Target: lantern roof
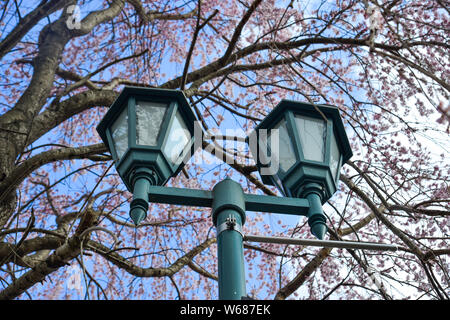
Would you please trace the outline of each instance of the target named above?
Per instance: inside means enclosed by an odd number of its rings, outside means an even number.
[[[182,112],[183,116],[186,120],[186,124],[191,127],[190,123],[194,123],[197,119],[191,109],[183,92],[179,90],[148,87],[128,86],[124,86],[122,91],[113,103],[98,125],[97,130],[101,138],[108,148],[111,151],[106,134],[106,129],[111,126],[115,119],[123,109],[127,107],[126,103],[130,97],[137,97],[144,100],[152,100],[152,98],[161,99],[178,102],[180,112]]]
[[[129,191],[133,191],[133,180],[137,169],[146,168],[154,173],[155,184],[162,185],[166,183],[169,178],[177,175],[195,151],[194,132],[196,117],[183,92],[179,90],[130,86],[125,86],[104,116],[97,127],[97,131],[115,160],[116,169]],[[139,117],[136,106],[139,102],[164,103],[167,107],[163,120],[159,124],[158,132],[162,134],[157,140],[155,145],[146,142],[142,143],[137,142],[137,132],[136,128]],[[167,146],[174,148],[169,143],[172,127],[178,123],[178,113],[190,134],[187,142],[175,162],[169,157]],[[128,117],[124,118],[126,125],[126,150],[120,155],[118,154],[111,129],[126,109]],[[142,125],[147,126],[144,122]]]
[[[258,125],[254,130],[263,129],[269,129],[276,124],[279,119],[284,115],[286,111],[291,110],[295,113],[300,113],[309,116],[322,117],[322,114],[328,119],[332,120],[335,131],[335,136],[342,153],[343,159],[342,163],[346,163],[353,155],[349,141],[338,108],[330,105],[317,104],[313,104],[305,102],[293,101],[294,100],[283,99]]]

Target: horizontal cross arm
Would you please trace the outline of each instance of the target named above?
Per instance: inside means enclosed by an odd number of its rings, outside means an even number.
[[[149,186],[149,201],[155,203],[163,203],[167,204],[191,206],[202,207],[211,207],[213,199],[213,192],[204,190],[156,186]],[[250,194],[244,194],[245,204],[246,211],[265,212],[298,215],[307,215],[309,207],[308,199],[271,196]]]
[[[307,199],[299,198],[282,197],[259,195],[249,194],[245,194],[246,210],[250,211],[263,212],[277,213],[297,215],[305,215],[306,217],[309,207],[309,203]]]
[[[196,189],[178,188],[171,187],[153,186],[149,186],[149,202],[160,203],[189,206],[204,207],[211,207],[213,198],[212,192],[210,191]]]

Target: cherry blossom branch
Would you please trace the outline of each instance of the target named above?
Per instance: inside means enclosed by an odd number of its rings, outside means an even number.
[[[147,53],[148,49],[142,50],[142,52],[121,58],[113,60],[102,66],[96,70],[81,78],[81,79],[65,88],[63,92],[57,95],[60,97],[62,97],[68,94],[72,91],[81,87],[87,84],[88,87],[94,90],[98,90],[101,88],[96,87],[90,79],[97,74],[114,65],[121,62],[128,60],[137,58]]]
[[[43,261],[39,263],[8,286],[0,292],[0,300],[7,300],[15,298],[37,283],[45,280],[45,278],[60,268],[68,264],[69,261],[77,257],[80,253],[80,247],[82,240],[80,236],[85,230],[90,228],[96,221],[98,217],[90,211],[86,211],[73,236],[67,239],[64,244],[60,246],[49,256]]]
[[[84,19],[79,22],[79,28],[74,28],[70,31],[71,37],[76,37],[88,34],[98,25],[111,20],[117,16],[120,13],[124,6],[125,2],[124,0],[113,0],[108,8],[92,12],[87,15]]]
[[[218,276],[214,274],[211,273],[195,263],[194,261],[189,261],[187,265],[194,271],[205,277],[209,278],[213,280],[218,281]]]
[[[69,98],[62,101],[53,101],[48,108],[35,117],[34,121],[34,125],[30,133],[29,143],[32,143],[44,134],[69,118],[90,108],[97,106],[102,106],[109,107],[119,94],[112,90],[88,90],[74,95]]]
[[[287,284],[278,290],[273,300],[284,300],[297,290],[309,277],[322,263],[329,255],[332,249],[333,248],[322,248],[315,256],[311,261],[307,263],[297,275]]]
[[[250,18],[253,13],[263,0],[256,0],[252,2],[252,3],[236,27],[234,32],[230,40],[230,42],[225,52],[221,58],[217,60],[217,62],[220,68],[221,67],[227,64],[231,59],[231,55],[236,45],[244,27]]]
[[[58,10],[69,4],[74,2],[74,0],[63,0],[59,1],[43,1],[33,10],[24,17],[21,18],[19,23],[8,34],[0,43],[0,60],[12,49],[19,43],[23,36],[27,34],[40,20]]]
[[[345,38],[341,37],[334,38],[328,37],[313,37],[292,41],[284,42],[274,41],[270,41],[252,44],[234,53],[230,53],[207,65],[189,73],[186,77],[186,83],[194,82],[210,74],[219,70],[231,61],[236,61],[242,58],[257,52],[267,50],[271,50],[276,47],[279,50],[289,50],[314,44],[331,45],[345,45],[353,47],[364,47],[368,46],[366,39]],[[405,44],[409,48],[426,45],[432,45],[450,47],[448,45],[435,41],[415,41]],[[390,45],[379,43],[373,43],[374,48],[378,48],[390,51],[395,51],[406,48],[405,45],[401,46]],[[163,84],[161,87],[168,88],[176,88],[180,86],[181,81],[181,77],[178,77]],[[227,48],[235,48],[231,43]],[[228,57],[227,60],[223,58]]]
[[[143,23],[147,23],[156,20],[183,20],[194,17],[196,13],[197,9],[196,8],[186,13],[181,13],[171,14],[164,12],[150,11],[146,12],[140,0],[127,0],[135,9]]]
[[[32,269],[27,272],[0,292],[0,300],[9,300],[18,296],[37,283],[44,281],[47,276],[65,265],[79,254],[79,239],[72,236],[67,243],[58,248],[58,249],[45,260],[38,264]]]
[[[197,39],[199,33],[202,28],[220,11],[216,10],[205,20],[205,21],[200,24],[201,16],[201,0],[199,0],[197,6],[198,10],[197,15],[197,20],[195,29],[193,35],[190,47],[189,48],[188,53],[186,58],[181,81],[180,90],[184,90],[185,86],[186,78],[188,71],[191,58]]]
[[[395,235],[401,239],[414,254],[421,259],[423,258],[423,252],[408,238],[404,232],[399,229],[385,217],[382,211],[374,204],[370,198],[347,177],[345,175],[341,175],[340,180],[344,182],[350,190],[351,190],[361,198],[369,207],[378,219],[392,231]]]
[[[103,143],[102,143],[84,147],[59,148],[40,153],[25,161],[14,169],[11,173],[0,185],[0,201],[10,192],[16,188],[31,172],[42,166],[51,162],[63,160],[76,159],[88,159],[95,155],[106,152],[106,148]],[[94,160],[100,160],[97,156]],[[107,160],[110,158],[108,157],[102,159]]]
[[[329,258],[332,248],[322,248],[310,262],[290,281],[286,285],[279,289],[274,298],[276,300],[284,300],[293,293],[304,284],[309,277],[322,263],[328,256]],[[348,228],[339,230],[339,235],[347,235],[353,233],[355,233],[372,221],[375,216],[374,214],[369,214],[369,215],[359,221],[359,222]],[[338,239],[340,236],[329,229],[329,231],[334,239]]]
[[[192,259],[206,249],[212,244],[216,242],[216,238],[210,238],[192,249],[184,255],[180,257],[168,267],[151,268],[143,268],[135,265],[125,258],[114,252],[112,252],[104,246],[98,243],[91,241],[87,242],[87,247],[93,251],[99,254],[108,261],[126,271],[130,274],[139,277],[162,277],[171,276],[183,268],[183,267],[192,263]]]
[[[396,54],[392,54],[385,51],[375,50],[374,52],[385,57],[395,61],[398,61],[402,63],[415,69],[433,80],[445,89],[450,93],[450,84],[446,83],[445,80],[438,77],[433,73],[427,70],[423,67],[401,56]],[[450,46],[446,48],[450,48]]]

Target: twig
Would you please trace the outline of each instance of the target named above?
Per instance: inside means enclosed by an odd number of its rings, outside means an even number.
[[[201,7],[200,2],[202,1],[199,1],[198,8],[198,12],[197,23],[196,28],[194,32],[193,37],[188,53],[185,63],[185,64],[181,81],[180,89],[184,91],[188,71],[191,58],[195,45],[198,35],[201,29],[219,12],[217,9],[200,25],[200,11]]]

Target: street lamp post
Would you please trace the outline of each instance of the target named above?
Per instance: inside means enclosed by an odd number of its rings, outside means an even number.
[[[212,219],[217,231],[218,259],[219,298],[223,300],[238,300],[246,296],[245,287],[244,252],[243,251],[243,237],[242,226],[245,222],[245,201],[243,189],[238,183],[230,179],[225,179],[215,185],[212,192],[213,196],[212,207]]]
[[[286,197],[245,194],[238,183],[230,179],[226,179],[216,184],[212,191],[180,188],[164,187],[167,180],[177,174],[195,151],[194,123],[196,119],[182,91],[135,87],[125,87],[97,127],[97,131],[112,155],[118,172],[128,190],[134,194],[130,207],[130,215],[136,226],[146,217],[149,199],[154,203],[161,203],[212,208],[212,221],[217,232],[219,285],[219,299],[239,300],[246,296],[243,247],[243,240],[267,242],[271,240],[267,237],[249,236],[242,233],[247,211],[279,213],[307,216],[312,233],[319,239],[323,238],[326,228],[322,205],[335,193],[340,168],[351,156],[351,151],[338,109],[330,106],[318,106],[284,100],[263,120],[247,140],[264,183],[278,186]],[[275,243],[291,243],[295,240],[307,245],[361,248],[375,250],[396,250],[395,246],[344,241],[336,241],[271,238]],[[260,134],[265,129],[279,136],[279,149],[272,141],[276,140]],[[257,157],[262,149],[262,157]]]

